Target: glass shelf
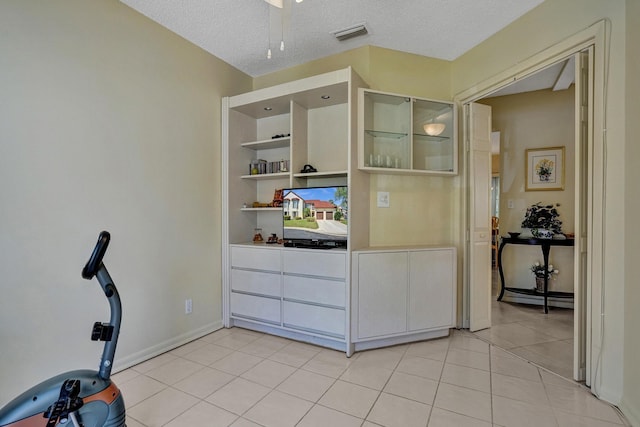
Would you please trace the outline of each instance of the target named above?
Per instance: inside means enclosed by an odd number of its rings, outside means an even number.
[[[451,138],[447,136],[433,136],[420,133],[415,133],[413,134],[414,138],[414,141],[419,141],[438,142],[448,142]]]
[[[365,132],[370,135],[374,137],[382,137],[386,138],[399,139],[407,136],[408,134],[406,133],[385,131],[371,130],[366,129]]]

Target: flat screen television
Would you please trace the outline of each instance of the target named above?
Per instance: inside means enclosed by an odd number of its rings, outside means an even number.
[[[283,238],[285,246],[316,248],[320,249],[343,248],[347,247],[348,233],[348,186],[327,186],[323,187],[291,188],[283,190]]]

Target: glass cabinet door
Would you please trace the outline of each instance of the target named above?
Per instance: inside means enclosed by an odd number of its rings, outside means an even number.
[[[457,160],[456,125],[454,104],[446,101],[437,101],[375,91],[367,89],[360,89],[359,98],[359,124],[358,167],[367,173],[453,175],[457,174]]]
[[[411,108],[411,99],[406,97],[370,92],[364,92],[364,118],[363,153],[364,166],[368,168],[403,169],[411,169],[410,159],[411,153],[411,124],[410,120]]]
[[[454,131],[453,108],[451,104],[426,100],[415,99],[413,103],[413,142],[412,149],[413,169],[438,172],[454,172]]]

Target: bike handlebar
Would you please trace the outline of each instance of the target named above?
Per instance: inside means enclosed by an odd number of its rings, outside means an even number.
[[[82,277],[85,279],[90,280],[96,275],[102,264],[102,260],[106,252],[110,239],[110,233],[106,231],[102,231],[99,236],[95,247],[92,253],[90,258],[85,266],[82,271]]]

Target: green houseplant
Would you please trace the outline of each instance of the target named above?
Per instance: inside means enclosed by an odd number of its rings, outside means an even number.
[[[534,237],[552,237],[550,236],[546,236],[539,230],[547,230],[553,234],[557,234],[561,233],[562,221],[558,220],[560,215],[556,208],[560,206],[559,204],[542,205],[541,202],[537,202],[529,207],[522,222],[521,227],[526,228],[530,228]]]

